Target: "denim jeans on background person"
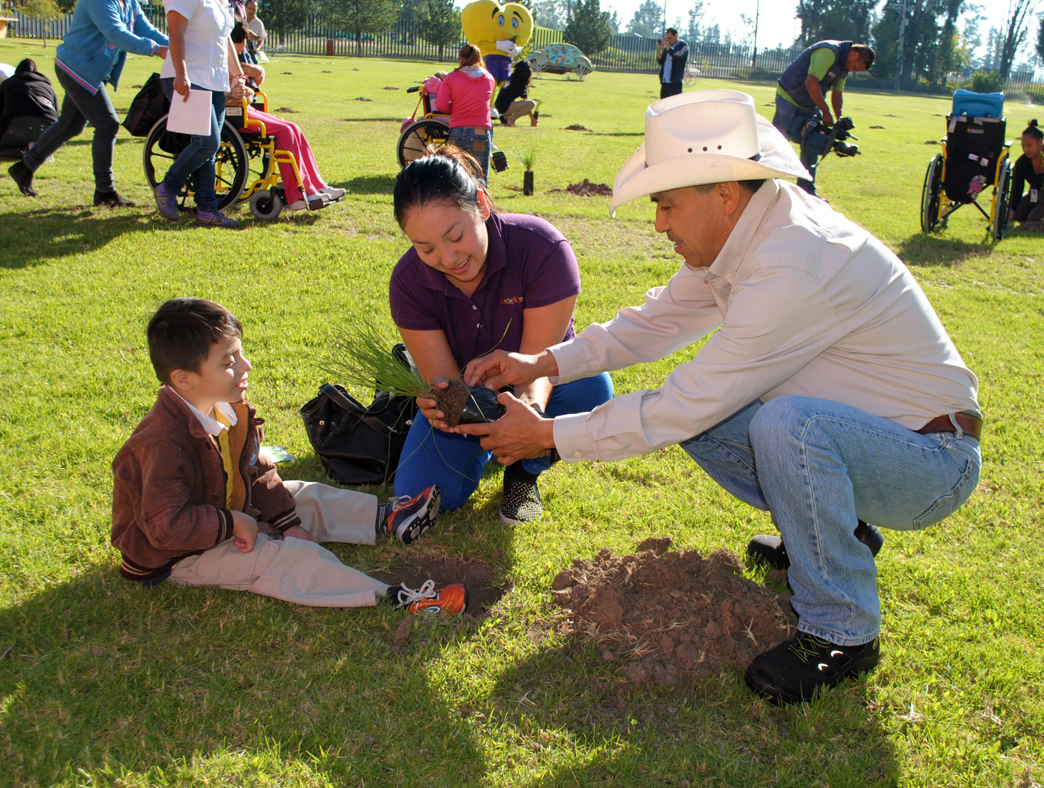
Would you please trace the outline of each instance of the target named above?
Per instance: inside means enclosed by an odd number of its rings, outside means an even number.
[[[448,137],[448,142],[469,153],[477,160],[482,170],[485,184],[488,184],[490,158],[492,143],[492,134],[490,130],[484,129],[480,131],[472,127],[458,127],[450,130]]]
[[[65,92],[59,119],[45,130],[23,159],[24,164],[34,173],[60,147],[83,132],[88,122],[95,128],[92,147],[93,167],[96,191],[109,193],[115,191],[113,176],[113,163],[115,143],[119,127],[119,120],[104,85],[93,95],[64,71],[56,66],[56,75]]]
[[[981,462],[978,440],[962,433],[918,434],[893,422],[837,402],[786,395],[763,404],[757,401],[707,431],[680,445],[722,488],[753,507],[771,512],[791,562],[787,575],[794,593],[792,604],[799,617],[798,629],[842,646],[864,644],[879,635],[881,620],[875,563],[869,548],[853,535],[858,519],[889,529],[917,530],[942,521],[964,503],[978,484]]]
[[[414,496],[432,484],[438,484],[442,497],[442,508],[447,511],[460,508],[477,489],[485,468],[495,457],[480,446],[480,437],[448,433],[434,429],[422,415],[418,414],[407,436],[394,482],[394,495]],[[554,387],[544,413],[549,417],[590,411],[613,397],[613,383],[607,372],[594,377],[582,379]],[[539,474],[551,466],[550,456],[522,460],[522,467],[531,474]]]
[[[209,135],[191,135],[191,142],[179,155],[162,180],[169,194],[177,194],[190,179],[198,210],[216,213],[218,202],[215,191],[215,157],[220,145],[221,131],[225,116],[225,93],[218,91],[210,91],[212,98],[211,127]],[[168,99],[174,100],[174,78],[163,78],[160,83]]]
[[[810,194],[816,194],[815,184],[817,156],[806,148],[805,137],[802,133],[808,124],[818,122],[822,117],[821,111],[816,107],[807,109],[798,107],[778,94],[775,100],[775,112],[772,123],[787,139],[799,145],[800,149],[800,160],[802,164],[812,175],[812,180],[797,178],[797,185]]]

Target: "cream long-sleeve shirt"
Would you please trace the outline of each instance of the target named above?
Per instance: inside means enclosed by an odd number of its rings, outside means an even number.
[[[709,268],[693,269],[684,264],[666,285],[648,291],[644,305],[622,309],[610,323],[591,325],[572,340],[552,347],[561,383],[639,363],[658,360],[691,344],[718,328],[692,360],[677,366],[660,388],[619,395],[591,412],[556,417],[553,428],[556,447],[564,460],[615,460],[648,453],[706,431],[752,402],[791,394],[837,401],[916,430],[938,415],[960,411],[978,412],[976,377],[966,366],[918,284],[903,263],[872,235],[791,184],[770,179],[751,199],[719,255]]]

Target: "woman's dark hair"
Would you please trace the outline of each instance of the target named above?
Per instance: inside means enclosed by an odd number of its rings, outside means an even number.
[[[439,202],[449,202],[464,210],[478,210],[478,195],[480,190],[485,193],[485,201],[491,212],[495,212],[496,208],[492,198],[481,184],[482,172],[480,165],[470,154],[453,145],[447,144],[410,163],[398,173],[393,190],[394,217],[399,225],[403,229],[407,214],[415,208]]]
[[[1044,134],[1038,126],[1038,121],[1035,119],[1031,119],[1025,131],[1021,134],[1024,136],[1029,135],[1038,140],[1044,140]]]
[[[26,72],[37,72],[38,70],[35,61],[29,58],[26,58],[17,64],[15,69],[15,73]]]
[[[528,88],[531,82],[532,76],[532,68],[528,61],[522,60],[512,66],[512,73],[507,82],[514,88]]]
[[[237,22],[231,32],[230,37],[233,43],[236,44],[246,42],[247,34],[242,22]]]
[[[460,67],[477,66],[481,68],[486,68],[480,50],[475,46],[471,44],[465,44],[461,49],[459,53],[460,62]]]

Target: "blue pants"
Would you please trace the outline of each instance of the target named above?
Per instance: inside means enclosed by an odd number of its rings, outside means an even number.
[[[806,145],[806,136],[803,132],[808,124],[818,122],[822,117],[820,110],[815,107],[808,109],[798,107],[781,96],[777,95],[775,112],[772,123],[786,138],[800,146],[800,160],[812,176],[812,180],[798,179],[796,184],[810,194],[816,194],[815,182],[818,155]]]
[[[798,629],[842,646],[869,642],[879,634],[881,622],[875,563],[869,548],[853,536],[859,519],[890,529],[915,530],[938,523],[964,503],[978,484],[981,462],[978,441],[962,433],[918,434],[893,422],[836,402],[797,396],[783,396],[762,405],[758,400],[714,427],[680,445],[718,483],[735,497],[759,509],[771,511],[791,561],[788,578],[794,593],[792,604],[800,618]]]
[[[407,436],[394,481],[394,495],[414,496],[432,484],[438,484],[442,495],[442,509],[452,510],[461,507],[476,490],[486,465],[494,459],[492,453],[482,448],[478,437],[448,433],[434,429],[426,419],[418,414]],[[594,377],[582,379],[555,387],[544,412],[550,417],[590,411],[613,397],[613,384],[607,372]],[[529,473],[538,474],[550,467],[550,457],[522,460],[523,468]]]
[[[191,180],[197,209],[213,213],[217,211],[218,202],[215,191],[215,157],[220,147],[221,131],[225,116],[225,93],[211,90],[212,102],[210,133],[206,135],[191,135],[191,142],[173,163],[163,179],[163,183],[169,193],[176,194]],[[160,83],[168,99],[174,100],[173,78],[163,78]]]
[[[66,91],[59,119],[45,130],[23,159],[25,165],[34,172],[55,152],[68,141],[81,134],[89,122],[94,128],[92,147],[93,167],[96,191],[109,192],[115,191],[113,179],[113,163],[115,142],[120,123],[104,84],[95,94],[91,93],[60,68],[56,67],[56,74],[59,82]]]
[[[492,132],[487,129],[479,131],[471,127],[458,127],[450,130],[448,137],[448,142],[472,155],[477,161],[482,170],[484,179],[483,183],[488,185],[488,178],[492,141]]]

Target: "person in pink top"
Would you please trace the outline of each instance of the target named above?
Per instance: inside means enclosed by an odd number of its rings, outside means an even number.
[[[479,49],[472,44],[464,44],[459,53],[459,66],[446,77],[435,101],[436,111],[450,114],[450,130],[448,142],[473,155],[481,167],[484,178],[487,183],[492,142],[490,106],[495,84],[493,77],[485,68]]]

